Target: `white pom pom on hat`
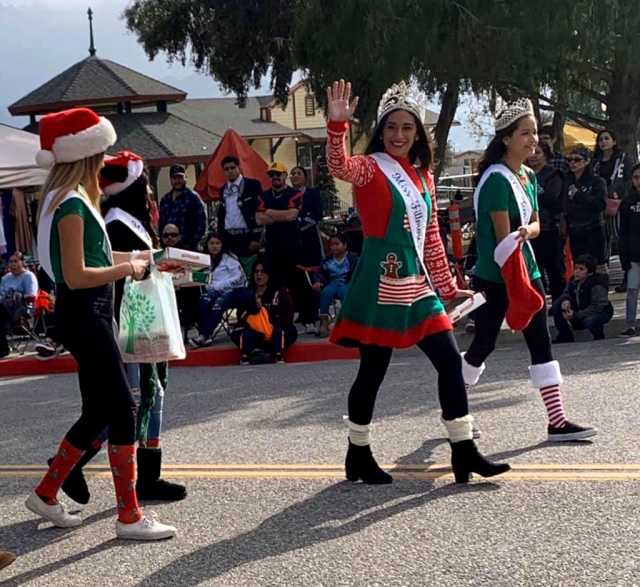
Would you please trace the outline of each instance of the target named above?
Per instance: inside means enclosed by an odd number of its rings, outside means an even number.
[[[117,135],[110,121],[87,108],[76,108],[44,116],[40,121],[40,139],[41,149],[36,156],[36,163],[42,167],[51,167],[57,163],[72,163],[104,152],[116,143]]]

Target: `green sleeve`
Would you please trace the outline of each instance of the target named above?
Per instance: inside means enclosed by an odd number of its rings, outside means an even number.
[[[532,187],[532,205],[533,211],[539,211],[538,195],[538,191],[537,178],[535,172],[531,171],[529,173],[529,177]]]
[[[509,203],[511,195],[511,188],[507,180],[500,173],[492,173],[483,184],[478,198],[480,211],[485,213],[498,212],[500,211],[509,212]]]
[[[59,223],[61,219],[69,215],[75,214],[84,219],[85,215],[86,207],[80,198],[74,197],[69,199],[59,206],[54,215],[54,222],[55,224]]]

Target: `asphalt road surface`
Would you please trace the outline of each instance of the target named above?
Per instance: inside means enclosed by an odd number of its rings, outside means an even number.
[[[115,501],[104,454],[97,458],[88,475],[93,500],[83,509],[84,525],[69,531],[40,524],[22,503],[41,475],[43,465],[79,412],[75,376],[0,379],[0,548],[17,552],[18,561],[0,573],[0,586],[95,587],[285,586],[576,587],[640,585],[640,556],[638,427],[640,366],[637,362],[640,340],[593,342],[557,347],[565,378],[565,405],[572,420],[597,426],[601,434],[594,441],[558,446],[546,444],[546,420],[542,403],[528,382],[528,353],[520,342],[496,350],[480,384],[470,392],[471,407],[484,434],[478,445],[486,453],[513,464],[513,472],[492,482],[476,481],[466,486],[455,486],[447,469],[449,454],[439,419],[434,371],[418,351],[397,352],[379,397],[373,436],[374,455],[397,477],[392,486],[370,487],[343,481],[342,463],[346,447],[346,430],[342,422],[348,389],[358,365],[352,362],[173,370],[165,407],[165,477],[187,484],[190,496],[181,503],[146,506],[177,527],[180,535],[166,543],[130,543],[114,539]]]

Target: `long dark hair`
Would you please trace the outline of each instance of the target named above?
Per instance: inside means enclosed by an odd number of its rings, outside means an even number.
[[[212,232],[207,234],[202,247],[202,252],[209,255],[211,259],[211,264],[210,268],[213,271],[218,267],[222,259],[223,255],[227,254],[228,255],[236,258],[234,254],[230,250],[227,243],[222,239],[219,233],[215,232]],[[221,249],[220,253],[214,256],[209,252],[208,244],[213,237],[221,242]]]
[[[485,171],[492,165],[496,163],[503,158],[507,151],[507,147],[504,142],[504,138],[513,135],[518,128],[520,123],[526,117],[522,117],[517,119],[507,127],[497,132],[486,148],[482,159],[479,164],[478,172],[474,180],[474,185],[478,185]]]
[[[417,130],[417,140],[408,152],[409,160],[413,166],[419,160],[420,168],[427,171],[431,170],[434,159],[434,141],[430,134],[426,130],[418,118],[412,113],[407,111],[413,117]],[[384,142],[382,136],[383,129],[389,117],[395,110],[384,116],[377,125],[365,150],[366,155],[385,151]]]
[[[618,139],[616,134],[612,130],[608,129],[604,129],[597,133],[593,158],[596,160],[602,160],[604,154],[600,147],[599,143],[601,136],[605,133],[609,134],[613,140],[616,144],[613,148],[612,159],[617,159],[622,151],[618,145]]]
[[[271,264],[264,260],[259,259],[252,265],[251,274],[249,281],[249,288],[257,291],[257,284],[255,280],[255,270],[260,264],[263,268],[263,270],[269,278],[267,284],[267,291],[275,291],[279,289],[280,285],[280,279],[275,269]]]
[[[131,185],[121,192],[110,197],[102,204],[102,214],[105,215],[111,208],[119,208],[130,214],[141,223],[150,237],[154,248],[159,248],[159,239],[156,231],[152,224],[151,209],[153,201],[150,192],[147,172],[144,170],[140,177],[135,180]]]

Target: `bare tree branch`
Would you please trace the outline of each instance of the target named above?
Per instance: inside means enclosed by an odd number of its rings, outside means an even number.
[[[592,79],[610,84],[612,81],[612,72],[590,63],[564,58],[564,64],[566,67],[588,75]]]

